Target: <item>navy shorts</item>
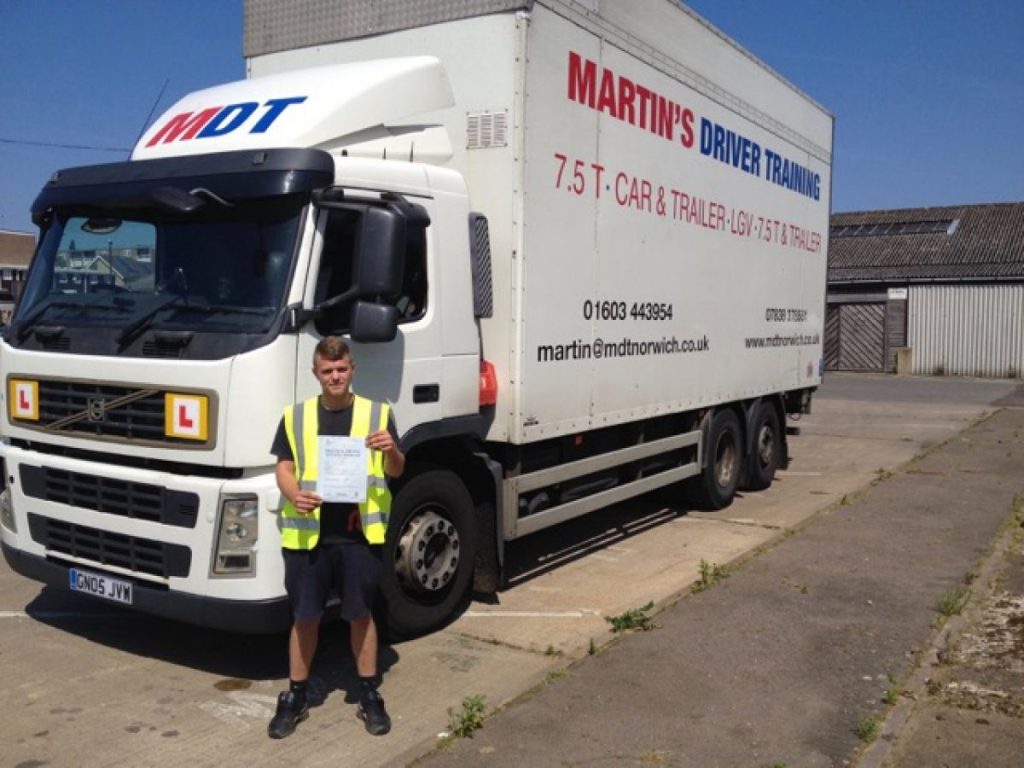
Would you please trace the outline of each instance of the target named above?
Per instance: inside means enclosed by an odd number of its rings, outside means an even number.
[[[312,551],[283,549],[285,572],[285,585],[295,622],[315,621],[321,614],[333,589],[341,599],[341,617],[348,622],[370,616],[377,595],[382,569],[379,548],[361,543],[329,543],[317,545]]]

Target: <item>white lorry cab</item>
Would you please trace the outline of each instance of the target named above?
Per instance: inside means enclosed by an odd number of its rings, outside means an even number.
[[[764,489],[787,460],[786,414],[805,413],[820,382],[833,121],[831,115],[687,9],[667,0],[626,3],[558,0],[394,3],[374,15],[301,16],[302,3],[248,0],[245,13],[249,79],[187,95],[147,128],[128,161],[56,171],[32,205],[40,240],[20,303],[3,337],[3,491],[0,508],[3,553],[15,572],[144,611],[207,626],[247,632],[279,631],[290,625],[280,550],[280,508],[270,444],[284,407],[318,393],[311,357],[319,338],[336,333],[350,340],[357,365],[355,391],[392,404],[409,465],[393,494],[382,588],[388,625],[397,636],[431,631],[455,615],[470,591],[501,588],[506,543],[665,485],[706,509],[728,506],[737,488]]]

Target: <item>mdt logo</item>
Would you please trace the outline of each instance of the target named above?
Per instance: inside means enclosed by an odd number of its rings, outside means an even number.
[[[248,132],[252,134],[265,133],[288,107],[306,101],[306,95],[266,100],[262,105],[258,102],[245,102],[222,106],[211,107],[195,112],[185,112],[174,116],[165,122],[147,143],[147,147],[163,143],[221,136],[232,133],[245,125],[250,125]]]

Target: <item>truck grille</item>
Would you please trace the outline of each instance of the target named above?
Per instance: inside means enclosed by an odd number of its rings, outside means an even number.
[[[83,382],[43,380],[39,382],[40,417],[38,426],[60,431],[152,440],[164,440],[164,393],[158,390],[104,385]],[[102,421],[89,418],[90,406],[95,412],[97,403],[103,403]]]
[[[90,561],[106,566],[114,566],[137,572],[160,577],[184,577],[188,575],[191,557],[190,549],[184,545],[167,544],[147,539],[120,534],[56,520],[29,513],[29,528],[33,540],[42,545],[51,553],[63,554]]]
[[[52,433],[156,445],[195,448],[204,448],[212,444],[213,436],[205,442],[167,434],[165,390],[70,380],[38,380],[39,418],[32,420],[15,418],[18,426]]]
[[[199,505],[198,494],[167,490],[155,485],[117,480],[88,474],[55,469],[21,465],[20,472],[23,493],[31,497],[119,516],[181,527],[193,528],[196,523]]]

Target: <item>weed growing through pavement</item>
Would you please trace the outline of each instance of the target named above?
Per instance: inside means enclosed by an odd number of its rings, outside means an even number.
[[[545,651],[545,656],[556,657],[560,657],[564,654],[560,649],[556,649],[553,645],[548,645]]]
[[[886,704],[891,706],[896,704],[900,697],[903,693],[903,689],[900,687],[896,678],[893,674],[889,674],[885,677],[890,684],[883,694],[882,701]]]
[[[705,560],[701,559],[699,568],[700,574],[698,580],[691,585],[691,592],[695,594],[705,590],[728,577],[728,574],[724,568],[720,568],[716,563],[709,563]]]
[[[473,732],[482,727],[485,715],[485,695],[477,695],[464,698],[460,712],[454,712],[452,708],[448,708],[449,722],[449,729],[452,735],[459,738],[472,737]]]
[[[597,652],[597,647],[592,637],[589,642],[588,653],[590,655],[595,655]]]
[[[650,750],[640,755],[640,760],[643,765],[662,765],[666,764],[668,757],[668,753],[660,750]]]
[[[554,681],[562,678],[568,676],[569,671],[563,668],[550,671],[547,675],[545,681],[546,683],[550,683]]]
[[[615,617],[606,617],[606,621],[610,624],[613,632],[618,633],[633,630],[648,631],[657,627],[648,613],[653,607],[653,602],[649,602],[640,608],[631,609]]]
[[[872,714],[864,717],[858,723],[856,729],[856,734],[861,741],[868,743],[872,742],[877,736],[879,728],[879,723],[876,715]]]
[[[971,590],[965,586],[958,586],[946,590],[939,599],[937,607],[940,614],[945,617],[951,617],[955,615],[959,615],[969,600],[971,595]]]

